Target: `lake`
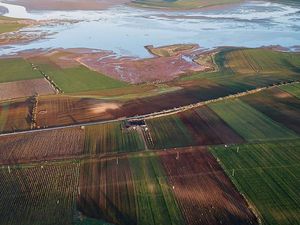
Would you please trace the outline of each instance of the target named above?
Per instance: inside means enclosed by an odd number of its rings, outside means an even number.
[[[252,1],[223,8],[192,11],[167,11],[142,9],[126,6],[121,6],[99,11],[35,11],[27,12],[24,7],[1,3],[0,6],[6,7],[10,11],[5,16],[35,19],[58,19],[63,20],[68,19],[81,21],[73,24],[68,23],[33,27],[23,29],[22,32],[46,32],[50,34],[45,38],[31,42],[0,47],[0,55],[13,54],[19,51],[37,49],[68,48],[87,48],[112,51],[121,56],[150,57],[149,52],[143,47],[149,45],[160,46],[165,45],[187,43],[195,43],[204,48],[213,48],[221,46],[232,46],[255,47],[274,45],[280,45],[284,47],[300,46],[300,6],[295,6],[259,1]]]

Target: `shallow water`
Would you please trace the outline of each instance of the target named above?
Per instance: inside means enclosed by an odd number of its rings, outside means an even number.
[[[119,55],[126,56],[149,57],[149,53],[143,46],[148,45],[158,46],[182,43],[195,43],[205,48],[212,48],[220,46],[233,46],[256,47],[271,45],[280,45],[284,47],[291,47],[300,44],[300,7],[266,2],[258,2],[254,1],[221,9],[197,11],[176,12],[139,9],[126,6],[121,6],[99,11],[37,11],[27,12],[24,7],[16,6],[0,3],[0,5],[7,7],[10,12],[5,16],[36,19],[81,19],[80,23],[50,26],[42,26],[22,29],[26,31],[47,32],[53,33],[48,38],[24,44],[0,47],[1,54],[11,54],[21,50],[59,48],[88,48],[112,51]]]

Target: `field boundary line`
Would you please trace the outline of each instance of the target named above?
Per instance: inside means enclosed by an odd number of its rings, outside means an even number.
[[[71,124],[71,125],[56,126],[31,130],[27,130],[15,132],[9,132],[0,134],[0,137],[21,134],[31,133],[45,131],[56,130],[70,128],[74,128],[83,126],[87,126],[98,125],[129,120],[141,120],[157,118],[172,115],[205,105],[226,100],[233,99],[244,96],[258,93],[262,91],[279,87],[292,84],[299,84],[300,81],[296,81],[286,82],[285,83],[275,84],[269,86],[257,88],[252,90],[238,93],[205,101],[202,101],[197,103],[179,107],[175,107],[175,108],[147,114],[129,117],[123,117],[111,120],[102,121],[98,121],[82,123]]]

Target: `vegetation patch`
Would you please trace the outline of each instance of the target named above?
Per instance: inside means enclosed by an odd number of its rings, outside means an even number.
[[[220,162],[226,172],[238,188],[241,193],[244,194],[258,214],[263,224],[269,225],[280,224],[292,225],[300,223],[299,212],[300,214],[299,203],[299,188],[300,182],[299,178],[300,168],[299,164],[300,156],[300,141],[298,139],[293,141],[289,140],[263,143],[259,144],[248,144],[237,146],[231,146],[226,148],[222,147],[215,147],[210,150]]]
[[[136,151],[145,149],[144,143],[141,136],[138,131],[132,128],[126,128],[123,122],[117,122],[113,123],[109,123],[98,125],[85,127],[85,137],[84,152],[90,154],[103,154],[113,152],[121,152]]]
[[[75,164],[63,164],[65,165],[45,166],[37,166],[26,168],[5,167],[0,169],[0,193],[1,191],[0,202],[1,217],[0,224],[3,225],[21,225],[42,225],[60,224],[71,225],[73,220],[73,215],[77,190],[78,178],[78,166]]]
[[[192,133],[191,133],[177,115],[168,116],[151,119],[146,121],[150,133],[153,141],[154,149],[163,149],[177,147],[190,146],[195,144]]]
[[[280,87],[280,89],[281,89],[291,94],[300,99],[300,83],[294,83],[296,84],[285,85]]]
[[[0,74],[0,83],[7,82],[9,82],[21,80],[28,80],[38,78],[42,78],[42,76],[39,72],[39,71],[33,69],[30,63],[25,60],[21,58],[10,58],[8,59],[0,59],[0,69],[1,67]]]
[[[38,68],[47,76],[49,76],[50,80],[53,80],[56,85],[66,93],[91,91],[101,90],[125,87],[129,84],[124,83],[126,82],[119,81],[104,75],[91,70],[86,67],[81,65],[79,66],[68,68],[62,68],[58,66],[53,63],[46,63],[48,64],[42,63],[38,64]]]
[[[282,126],[265,115],[259,112],[247,104],[238,99],[232,100],[226,100],[221,102],[209,104],[209,107],[214,111],[228,124],[238,133],[248,141],[269,140],[273,139],[296,138],[297,136],[294,132]]]

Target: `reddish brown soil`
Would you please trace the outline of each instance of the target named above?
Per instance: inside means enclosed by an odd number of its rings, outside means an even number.
[[[11,99],[30,96],[37,94],[42,95],[55,94],[56,92],[47,80],[43,78],[40,79],[26,80],[11,82],[4,83],[0,83],[0,101],[3,100]]]
[[[249,209],[246,202],[233,185],[213,156],[205,149],[198,148],[198,149],[191,151],[180,151],[179,158],[176,152],[160,154],[160,158],[166,172],[170,184],[174,191],[175,196],[178,202],[182,212],[186,220],[189,225],[198,224],[206,225],[223,224],[231,225],[234,224],[258,224],[254,215]]]
[[[2,132],[10,132],[24,130],[30,129],[30,117],[29,117],[31,109],[31,104],[29,100],[24,100],[26,101],[15,102],[10,104],[8,108],[8,113],[6,119],[5,123],[4,121]],[[2,106],[0,104],[0,113],[4,110]]]
[[[130,166],[127,158],[123,157],[118,160],[118,165],[116,158],[107,160],[87,162],[82,165],[80,173],[79,186],[79,191],[80,191],[77,203],[77,209],[86,216],[94,218],[103,219],[111,222],[115,224],[136,224],[136,216],[135,193],[130,170]]]
[[[194,139],[197,145],[212,145],[221,144],[242,143],[243,139],[236,133],[220,118],[209,108],[206,105],[197,109],[188,111],[180,114],[179,115],[181,119],[191,132],[194,136]]]
[[[163,82],[172,80],[187,72],[196,71],[203,71],[207,68],[196,63],[187,61],[182,58],[183,54],[178,54],[173,56],[167,57],[158,57],[143,59],[124,57],[118,58],[114,56],[105,55],[107,56],[103,58],[103,53],[97,53],[95,54],[90,54],[82,55],[78,60],[79,62],[93,70],[94,70],[120,80],[135,84],[139,83],[150,82]]]
[[[79,155],[83,152],[84,136],[84,131],[79,128],[74,128],[70,129],[62,129],[50,131],[43,131],[25,134],[12,135],[8,136],[0,137],[0,164],[26,163],[27,162],[41,161],[50,160]]]
[[[84,98],[77,98],[61,96],[52,97],[40,98],[38,106],[37,125],[40,127],[56,126],[59,125],[74,124],[83,122],[107,120],[115,118],[109,113],[109,109],[113,110],[114,109],[118,108],[118,106],[114,104],[111,107],[101,100]]]

